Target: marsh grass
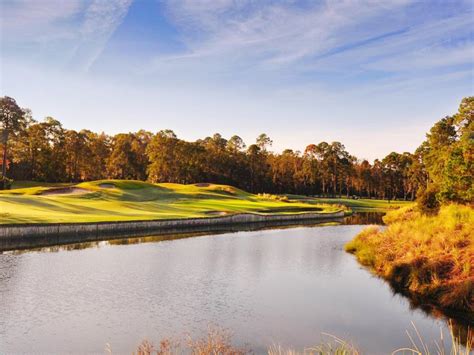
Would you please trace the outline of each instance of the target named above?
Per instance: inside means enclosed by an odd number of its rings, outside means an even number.
[[[473,345],[473,341],[474,335],[471,330],[468,330],[467,339],[464,344],[459,336],[455,335],[454,328],[450,322],[449,327],[449,334],[448,339],[446,339],[441,328],[440,333],[440,339],[433,342],[435,346],[434,351],[430,350],[430,344],[423,338],[413,322],[412,323],[412,331],[407,330],[407,335],[411,343],[411,347],[401,348],[392,352],[392,355],[397,354],[401,354],[430,355],[470,355]]]
[[[268,355],[359,355],[361,354],[357,348],[352,344],[340,338],[330,334],[326,333],[321,334],[328,339],[326,341],[322,342],[318,345],[306,348],[301,351],[289,348],[284,348],[279,345],[273,345],[268,348]]]
[[[372,226],[367,228],[345,246],[345,250],[355,255],[360,263],[369,267],[378,275],[389,281],[394,288],[439,308],[464,313],[469,320],[474,320],[474,209],[469,206],[452,204],[441,208],[437,215],[423,215],[413,207],[405,208],[388,213],[384,219],[388,226],[384,231],[379,227]]]
[[[207,335],[196,339],[188,336],[182,341],[166,338],[161,340],[158,346],[146,340],[139,345],[134,355],[176,355],[181,354],[204,355],[234,355],[253,354],[251,350],[238,347],[232,344],[232,332],[215,326],[209,326]],[[406,331],[408,346],[391,351],[387,350],[386,354],[435,355],[470,355],[473,348],[474,333],[468,329],[467,342],[463,342],[459,336],[455,335],[454,326],[449,322],[449,334],[446,338],[440,328],[440,339],[427,341],[420,333],[413,322],[412,329]],[[267,348],[267,355],[363,355],[361,351],[351,343],[331,334],[322,333],[324,340],[320,344],[300,350],[285,347],[275,344]],[[105,352],[112,354],[111,348],[107,344]]]
[[[166,338],[161,340],[157,347],[147,340],[144,340],[138,347],[134,355],[174,355],[181,354],[204,355],[241,355],[251,353],[247,349],[238,347],[232,344],[232,334],[229,330],[220,328],[216,326],[210,325],[208,329],[207,335],[201,338],[194,338],[188,335],[183,341]]]

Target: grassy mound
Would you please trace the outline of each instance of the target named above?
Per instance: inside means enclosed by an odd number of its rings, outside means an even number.
[[[453,204],[442,208],[437,216],[425,216],[416,211],[414,207],[406,208],[388,213],[384,220],[389,225],[384,231],[376,227],[370,227],[361,232],[357,237],[346,245],[346,251],[355,254],[359,262],[369,267],[378,275],[388,280],[393,286],[425,301],[441,308],[465,312],[469,319],[474,319],[474,211],[472,207]]]
[[[102,180],[64,186],[34,186],[0,192],[0,224],[21,223],[51,223],[60,222],[65,223],[84,222],[163,219],[218,216],[233,213],[293,213],[311,211],[326,213],[338,211],[345,208],[341,206],[310,203],[305,201],[281,200],[255,195],[230,186],[204,183],[187,185],[167,183],[155,184],[140,181],[118,180]]]

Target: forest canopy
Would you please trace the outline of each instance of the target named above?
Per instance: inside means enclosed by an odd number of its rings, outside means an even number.
[[[473,180],[474,135],[473,131],[474,97],[463,98],[457,113],[439,120],[431,129],[425,140],[415,152],[392,153],[371,163],[352,156],[340,142],[309,144],[303,152],[287,149],[280,153],[270,151],[272,141],[264,132],[248,147],[237,134],[227,139],[218,133],[194,142],[182,140],[171,130],[164,130],[154,133],[143,130],[131,133],[122,133],[111,136],[104,133],[98,133],[85,129],[77,131],[64,128],[59,120],[47,116],[41,123],[33,119],[30,110],[18,107],[15,100],[4,96],[0,101],[2,168],[3,181],[10,179],[55,182],[76,182],[109,178],[147,180],[151,182],[173,182],[187,184],[201,182],[208,182],[232,185],[252,192],[287,193],[311,195],[373,197],[387,199],[413,199],[417,196],[427,208],[436,208],[439,202],[450,201],[469,203],[474,199]]]

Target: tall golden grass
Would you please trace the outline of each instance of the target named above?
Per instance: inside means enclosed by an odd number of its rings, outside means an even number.
[[[237,347],[232,344],[231,333],[218,327],[213,326],[208,328],[208,334],[205,336],[196,340],[188,336],[184,341],[180,341],[168,339],[162,339],[157,347],[148,341],[143,341],[138,347],[134,355],[174,355],[181,354],[204,355],[234,355],[253,354],[251,350]],[[470,355],[473,348],[472,334],[468,335],[468,339],[467,343],[463,345],[459,337],[455,336],[452,325],[449,326],[450,333],[447,339],[441,330],[440,335],[440,339],[431,344],[421,336],[416,326],[412,323],[413,330],[406,332],[411,345],[385,353],[390,354],[435,355]],[[301,351],[289,348],[285,348],[279,345],[272,345],[267,350],[267,355],[361,355],[362,353],[352,344],[342,339],[330,334],[322,333],[327,339],[327,341],[318,345],[306,348]],[[107,347],[108,353],[112,353],[111,349]]]
[[[241,355],[250,353],[247,349],[242,348],[232,345],[232,333],[228,330],[210,325],[208,329],[207,335],[201,338],[196,339],[188,335],[184,340],[175,340],[166,338],[161,340],[158,346],[157,346],[145,339],[138,347],[136,351],[133,355],[176,355],[181,354],[204,355]]]
[[[322,335],[326,336],[329,340],[314,346],[306,348],[301,351],[289,348],[284,348],[278,345],[274,345],[268,348],[268,355],[359,355],[361,354],[355,346],[348,342],[340,338],[330,334],[324,333]]]
[[[470,319],[474,319],[474,209],[470,206],[451,204],[441,208],[438,214],[434,216],[423,215],[413,206],[390,212],[383,218],[388,227],[384,229],[373,226],[366,228],[354,239],[345,246],[346,251],[355,254],[359,262],[369,267],[378,275],[386,279],[395,287],[439,308],[462,312]]]
[[[414,334],[407,330],[407,335],[412,345],[409,347],[398,349],[392,352],[392,355],[397,354],[405,354],[407,353],[417,355],[470,355],[473,345],[472,340],[474,337],[471,330],[468,330],[467,339],[464,346],[459,336],[455,335],[454,328],[450,322],[449,327],[450,332],[447,340],[442,331],[440,333],[440,339],[434,342],[435,348],[434,352],[431,351],[428,343],[420,334],[414,323],[412,323]],[[446,342],[451,346],[448,349]]]

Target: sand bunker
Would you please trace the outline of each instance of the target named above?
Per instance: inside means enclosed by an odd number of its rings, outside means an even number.
[[[222,211],[209,211],[205,212],[206,215],[219,216],[223,216],[229,214],[228,212]]]
[[[115,185],[111,183],[103,183],[99,184],[99,187],[102,188],[108,189],[115,188]]]

